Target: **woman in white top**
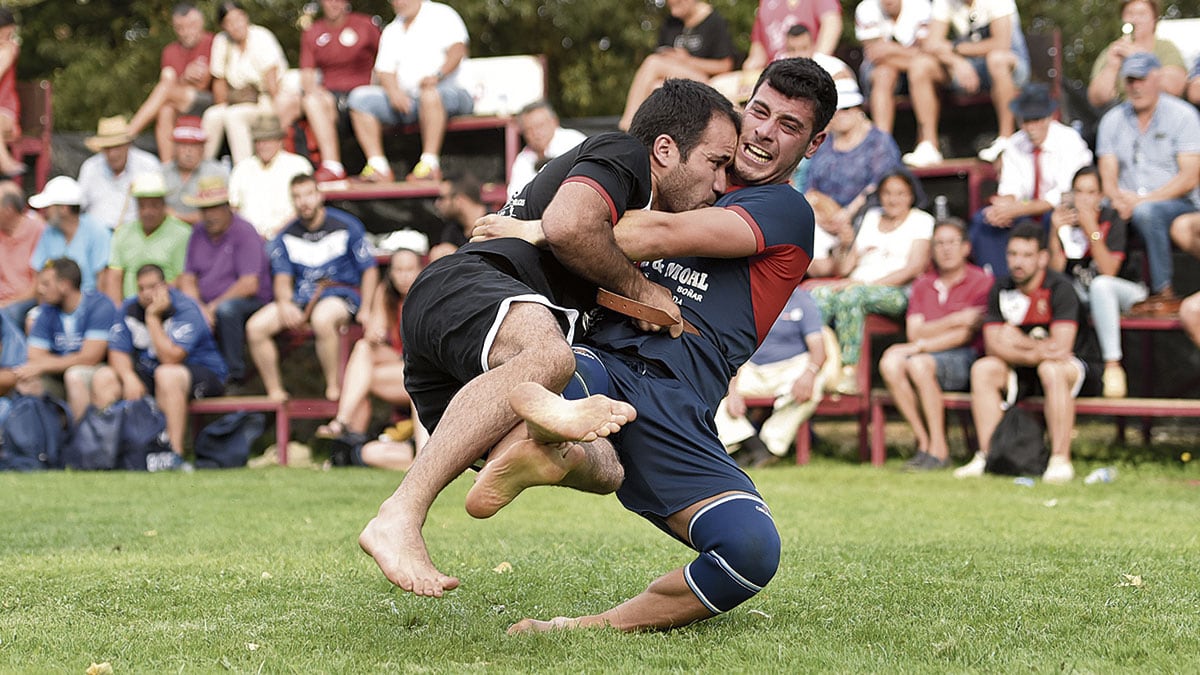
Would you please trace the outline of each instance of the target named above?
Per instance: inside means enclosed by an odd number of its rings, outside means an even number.
[[[917,190],[914,177],[899,169],[881,179],[878,192],[881,204],[867,212],[857,233],[850,227],[842,229],[832,254],[836,275],[842,279],[813,288],[812,293],[827,323],[834,327],[841,349],[843,373],[835,388],[840,394],[858,394],[856,368],[861,356],[862,331],[866,315],[872,313],[895,317],[902,317],[907,307],[908,285],[929,266],[934,219],[931,215],[915,207]]]

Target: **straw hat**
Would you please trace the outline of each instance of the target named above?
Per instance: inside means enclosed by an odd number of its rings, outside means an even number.
[[[271,114],[264,114],[255,118],[251,126],[251,134],[254,141],[265,140],[277,140],[286,137],[286,132],[282,127],[279,118]]]
[[[89,137],[85,140],[86,147],[93,152],[99,152],[104,149],[129,144],[133,141],[127,121],[121,115],[99,119],[97,135]]]
[[[217,174],[210,176],[204,176],[199,179],[196,193],[192,195],[183,195],[182,200],[185,205],[197,208],[206,208],[226,204],[229,200],[227,184],[225,179]]]

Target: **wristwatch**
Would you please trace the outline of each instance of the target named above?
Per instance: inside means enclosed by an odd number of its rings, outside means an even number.
[[[1093,241],[1099,241],[1103,238],[1101,233],[1098,229],[1090,234],[1090,239]]]

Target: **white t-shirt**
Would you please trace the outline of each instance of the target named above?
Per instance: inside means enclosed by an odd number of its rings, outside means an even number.
[[[418,96],[420,81],[427,76],[436,75],[444,64],[448,50],[455,44],[467,44],[469,39],[466,27],[458,13],[448,5],[425,0],[411,23],[406,24],[398,17],[386,26],[382,33],[374,70],[381,73],[395,74],[401,89],[411,96]],[[461,66],[445,77],[443,81],[455,86]]]
[[[989,25],[995,20],[1009,16],[1014,16],[1014,31],[1019,30],[1015,0],[976,0],[972,3],[962,0],[932,0],[931,20],[936,21],[944,21],[952,27],[957,35],[964,36],[971,34],[973,28],[977,29]]]
[[[281,149],[269,165],[265,167],[257,155],[252,155],[237,163],[231,171],[229,182],[229,204],[245,219],[250,222],[265,239],[269,240],[295,217],[294,205],[291,198],[290,187],[291,178],[299,174],[312,174],[312,167],[308,159]]]
[[[869,210],[865,215],[855,242],[858,262],[848,278],[865,283],[873,283],[879,279],[903,269],[907,263],[914,243],[918,240],[931,240],[935,220],[932,215],[916,208],[911,209],[904,221],[894,230],[883,234],[879,228],[883,209],[877,207]]]
[[[508,197],[516,196],[536,175],[540,169],[537,165],[538,158],[534,151],[526,147],[517,154],[511,168],[511,176],[507,191]],[[558,127],[547,147],[546,154],[547,160],[557,157],[576,147],[587,138],[585,134],[576,130]]]
[[[884,12],[879,0],[863,0],[855,9],[855,35],[859,42],[877,39],[892,40],[905,47],[915,45],[918,40],[925,37],[931,14],[931,0],[903,0],[899,16],[893,19]]]
[[[267,91],[267,83],[262,79],[265,72],[275,65],[275,79],[282,78],[288,67],[285,55],[276,37],[266,28],[256,25],[250,25],[245,48],[234,45],[225,32],[219,33],[213,40],[210,71],[213,77],[225,79],[229,87],[234,89],[252,86],[261,91]]]

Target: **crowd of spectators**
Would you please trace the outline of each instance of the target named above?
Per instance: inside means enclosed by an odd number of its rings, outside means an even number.
[[[917,439],[910,469],[938,469],[949,464],[940,391],[972,388],[983,451],[1014,372],[1028,391],[1063,392],[1047,410],[1054,456],[1047,479],[1070,479],[1071,397],[1092,390],[1114,398],[1126,395],[1119,325],[1121,314],[1180,315],[1187,332],[1200,340],[1200,296],[1185,300],[1175,293],[1174,251],[1200,255],[1200,84],[1177,46],[1154,35],[1161,9],[1155,0],[1122,0],[1119,10],[1124,29],[1095,61],[1087,99],[1103,113],[1094,149],[1065,122],[1053,91],[1032,68],[1014,0],[860,0],[853,32],[864,52],[858,73],[834,56],[843,30],[839,0],[760,0],[746,58],[739,64],[728,25],[711,4],[697,0],[668,0],[657,47],[635,71],[619,128],[665,78],[703,79],[738,103],[770,60],[796,56],[814,58],[836,81],[839,102],[826,139],[792,180],[813,206],[818,226],[810,277],[772,331],[779,343],[732,382],[718,425],[728,446],[760,463],[786,451],[797,423],[811,414],[824,391],[857,394],[863,320],[869,312],[905,319],[907,340],[887,351],[879,369]],[[0,180],[0,391],[60,391],[76,415],[119,399],[154,395],[167,416],[171,447],[181,453],[187,399],[242,390],[255,369],[269,398],[287,400],[275,337],[285,329],[312,328],[327,399],[339,401],[338,415],[320,430],[327,436],[365,435],[369,393],[397,406],[407,404],[396,326],[406,289],[424,261],[451,253],[468,240],[474,221],[486,212],[480,181],[466,174],[443,181],[440,154],[448,118],[473,112],[473,99],[458,78],[470,44],[466,27],[452,7],[428,0],[394,0],[395,19],[382,28],[343,0],[320,0],[321,15],[302,31],[299,71],[291,74],[279,40],[235,1],[217,4],[212,33],[200,8],[181,2],[170,15],[177,40],[164,49],[158,81],[133,117],[101,117],[77,178],[58,175],[28,199],[13,180]],[[352,135],[366,158],[361,181],[396,180],[383,143],[387,125],[417,124],[422,154],[406,178],[438,183],[437,214],[447,223],[440,242],[426,253],[397,252],[382,279],[356,217],[325,205],[320,186],[348,179],[340,143]],[[996,116],[995,136],[978,156],[998,163],[998,192],[978,214],[932,214],[915,170],[943,161],[939,125],[944,92],[988,95]],[[506,194],[513,196],[548,161],[582,142],[584,134],[562,127],[550,105],[541,100],[515,115],[527,145],[515,158]],[[19,133],[14,73],[19,50],[12,13],[0,8],[0,139]],[[916,146],[905,155],[893,137],[897,94],[908,95],[916,122]],[[285,148],[292,124],[306,118],[321,161],[315,164]],[[759,430],[745,419],[745,397],[780,396],[774,420]],[[339,380],[338,339],[348,322],[362,323],[365,337]],[[383,449],[374,463],[401,468],[411,461],[411,448]],[[136,135],[152,126],[158,157],[132,146]],[[24,168],[0,149],[0,174],[15,178]],[[958,474],[979,473],[983,453]],[[1144,247],[1148,265],[1132,265],[1137,247]]]

